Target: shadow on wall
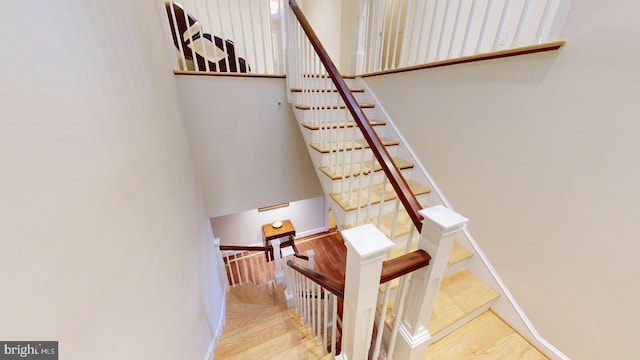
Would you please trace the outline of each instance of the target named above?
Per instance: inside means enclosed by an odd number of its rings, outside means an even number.
[[[221,38],[207,33],[203,33],[202,28],[197,20],[191,15],[185,12],[180,4],[172,2],[166,2],[165,7],[169,22],[173,41],[179,60],[180,69],[184,70],[199,71],[207,71],[222,72],[235,72],[246,73],[252,71],[244,58],[236,57],[234,42],[228,39],[224,40]]]

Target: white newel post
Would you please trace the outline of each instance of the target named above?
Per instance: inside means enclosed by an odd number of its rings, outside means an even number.
[[[274,264],[275,270],[275,277],[276,283],[283,284],[285,278],[283,270],[282,263],[280,248],[280,243],[281,243],[280,239],[275,239],[270,242],[272,247],[273,257],[275,265]]]
[[[393,244],[381,231],[371,224],[367,224],[341,232],[347,248],[347,262],[346,266],[342,342],[342,353],[335,359],[348,360],[359,360],[368,358],[368,351],[370,347],[376,307],[377,296],[384,257]]]
[[[441,205],[420,210],[420,214],[424,217],[419,247],[431,255],[430,265],[412,273],[401,322],[399,326],[399,332],[401,336],[397,337],[394,358],[408,360],[424,359],[431,336],[427,330],[427,324],[432,312],[438,290],[442,281],[456,236],[468,221],[465,217]]]
[[[293,260],[294,254],[294,249],[291,246],[281,249],[284,273],[285,277],[285,296],[287,307],[295,307],[294,296],[294,284],[295,280],[291,273],[291,269],[289,268],[287,264],[289,260]]]

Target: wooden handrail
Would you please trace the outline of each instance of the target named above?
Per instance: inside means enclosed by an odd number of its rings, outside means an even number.
[[[271,251],[272,249],[271,247],[251,246],[239,246],[225,245],[221,245],[219,250],[244,251]]]
[[[422,216],[418,213],[422,208],[400,171],[397,167],[376,133],[371,126],[366,116],[340,74],[336,67],[295,0],[289,0],[289,4],[291,8],[327,71],[349,111],[363,134],[375,157],[380,164],[388,179],[417,229],[420,232],[422,228]]]
[[[428,253],[421,249],[417,250],[384,262],[381,275],[380,284],[385,283],[394,279],[402,276],[428,265],[431,257]]]
[[[345,289],[344,281],[339,281],[329,277],[327,275],[317,272],[306,267],[289,260],[287,261],[287,265],[296,271],[300,273],[306,277],[312,280],[340,298],[344,298],[344,287]]]

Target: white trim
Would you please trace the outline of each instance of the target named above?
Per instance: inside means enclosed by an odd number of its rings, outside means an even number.
[[[313,235],[324,232],[328,231],[328,225],[324,225],[324,226],[313,229],[298,233],[296,233],[296,239],[308,236]]]
[[[220,319],[218,323],[214,332],[213,337],[210,343],[204,358],[204,360],[213,360],[213,354],[214,350],[217,345],[219,338],[222,334],[222,330],[225,324],[226,304],[226,297],[228,286],[226,286],[223,298],[223,302],[221,308],[220,315]]]
[[[536,345],[544,348],[543,352],[547,355],[553,355],[556,359],[565,360],[571,360],[569,358],[541,336],[535,328],[506,286],[479,246],[468,230],[466,223],[462,229],[479,260],[500,289],[499,290],[513,310],[521,320],[529,333],[536,341]],[[362,86],[367,94],[371,97],[376,106],[376,108],[382,115],[387,124],[393,128],[398,138],[403,144],[410,155],[417,168],[421,170],[431,184],[434,192],[438,195],[446,207],[454,211],[454,209],[444,195],[409,144],[397,127],[391,117],[367,83],[362,77],[356,79],[358,86]]]
[[[432,190],[439,196],[446,207],[455,211],[433,179],[413,150],[408,144],[409,144],[397,127],[384,107],[363,78],[360,77],[356,80],[360,80],[367,94],[372,97],[373,101],[376,105],[376,109],[382,113],[388,125],[392,127],[398,137],[398,140],[405,145],[407,151],[413,159],[416,166],[422,171],[433,186]]]
[[[410,330],[403,320],[399,326],[398,331],[405,340],[408,345],[412,348],[415,348],[425,343],[429,343],[432,337],[426,328],[421,329],[416,336],[412,335]]]
[[[495,269],[491,264],[465,225],[463,231],[468,238],[469,243],[473,246],[475,254],[482,262],[500,288],[501,293],[508,301],[512,308],[518,315],[533,337],[548,349],[552,353],[562,360],[570,360],[570,358],[565,355],[546,340],[539,334],[518,303],[508,289],[506,285],[502,280]]]

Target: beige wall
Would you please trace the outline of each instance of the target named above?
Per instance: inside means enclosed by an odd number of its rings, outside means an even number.
[[[197,170],[202,183],[209,218],[250,210],[269,205],[321,196],[322,191],[291,108],[286,99],[285,79],[219,77],[199,77],[183,76],[177,78],[178,90],[192,145]]]
[[[82,2],[65,0],[53,2],[21,1],[5,3],[0,14],[0,41],[3,45],[0,68],[0,224],[0,340],[59,340],[63,359],[203,359],[220,322],[223,297],[219,283],[214,280],[218,271],[212,255],[212,236],[194,169],[163,39],[154,1],[133,1]]]
[[[614,5],[594,0],[573,3],[563,35],[569,42],[561,51],[366,79],[455,208],[470,219],[470,230],[519,302],[543,336],[573,359],[639,359],[640,289],[637,261],[639,251],[637,219],[640,200],[640,134],[638,88],[640,82],[639,49],[635,44],[640,25],[635,16],[640,9],[636,1],[619,1]]]

